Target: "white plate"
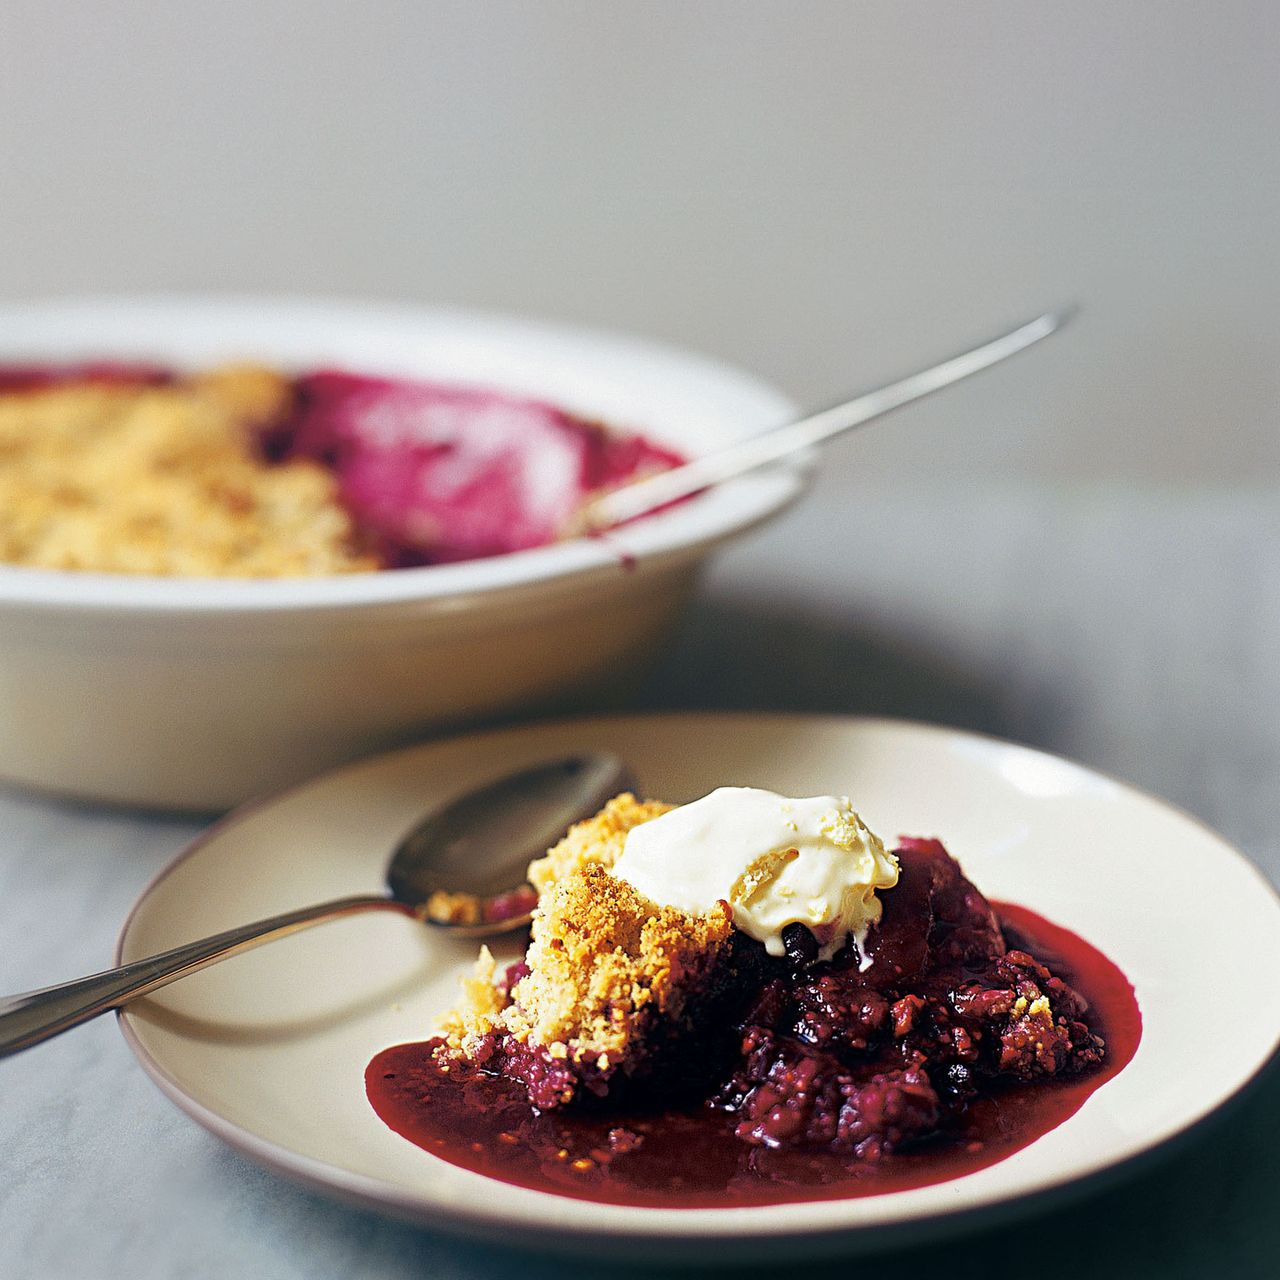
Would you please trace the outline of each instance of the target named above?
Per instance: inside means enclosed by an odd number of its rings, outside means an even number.
[[[893,721],[801,716],[681,714],[558,722],[429,744],[352,765],[237,813],[199,840],[148,888],[126,924],[117,950],[124,961],[297,905],[379,887],[389,850],[423,811],[444,797],[521,765],[579,748],[610,748],[631,762],[650,795],[686,800],[724,783],[758,785],[793,794],[848,793],[875,831],[942,836],[980,888],[993,897],[1022,903],[1083,935],[1120,965],[1135,986],[1145,1025],[1135,1059],[1064,1124],[1002,1162],[948,1183],[866,1198],[735,1209],[662,1210],[601,1205],[502,1184],[437,1160],[384,1127],[364,1098],[363,1068],[378,1049],[426,1036],[476,949],[400,918],[378,914],[327,925],[225,962],[131,1007],[120,1020],[127,1039],[160,1088],[200,1123],[257,1161],[329,1193],[440,1227],[498,1239],[692,1258],[713,1241],[717,1257],[868,1247],[938,1231],[1108,1171],[1184,1131],[1239,1091],[1275,1052],[1280,1034],[1280,988],[1252,981],[1229,1036],[1205,1034],[1206,1013],[1239,996],[1241,975],[1280,973],[1280,901],[1251,863],[1204,826],[1152,798],[1053,756],[957,731]]]

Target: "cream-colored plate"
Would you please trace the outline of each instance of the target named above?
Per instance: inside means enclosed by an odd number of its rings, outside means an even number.
[[[633,764],[647,794],[682,800],[724,784],[753,784],[792,794],[847,793],[877,832],[940,835],[985,893],[1025,904],[1082,934],[1121,966],[1135,986],[1146,1026],[1135,1060],[1064,1125],[1001,1163],[941,1185],[861,1199],[740,1209],[669,1211],[601,1205],[508,1186],[440,1162],[387,1129],[371,1111],[363,1091],[363,1067],[385,1045],[424,1037],[476,949],[403,919],[379,914],[330,924],[223,963],[132,1006],[121,1018],[124,1034],[159,1087],[200,1123],[257,1161],[331,1193],[447,1229],[512,1240],[692,1257],[714,1240],[716,1256],[870,1246],[930,1232],[1112,1169],[1186,1129],[1234,1095],[1275,1052],[1280,1031],[1280,987],[1255,983],[1228,1036],[1203,1036],[1205,1012],[1240,990],[1239,975],[1280,973],[1280,901],[1252,865],[1208,829],[1158,801],[1058,758],[971,734],[903,722],[802,716],[681,714],[558,722],[429,744],[352,765],[234,814],[195,844],[147,889],[121,934],[122,961],[300,904],[379,887],[389,850],[423,811],[455,792],[528,763],[580,748],[613,749]]]

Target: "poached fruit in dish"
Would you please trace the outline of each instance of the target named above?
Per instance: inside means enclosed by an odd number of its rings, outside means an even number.
[[[671,810],[623,796],[570,834],[530,871],[541,897],[526,958],[500,971],[486,952],[435,1040],[387,1048],[370,1063],[365,1078],[371,1104],[390,1127],[444,1160],[520,1185],[620,1204],[679,1206],[743,1205],[872,1194],[945,1180],[993,1163],[1061,1123],[1134,1055],[1142,1025],[1132,990],[1120,971],[1085,941],[1023,908],[989,903],[936,839],[903,839],[895,853],[898,875],[869,927],[823,959],[821,931],[796,921],[782,927],[781,955],[745,932],[737,902],[692,914],[645,897],[615,871],[630,830]]]
[[[231,366],[186,374],[150,365],[102,362],[0,366],[0,562],[37,568],[183,576],[278,577],[362,572],[477,559],[547,545],[575,533],[577,517],[591,497],[641,475],[678,465],[683,457],[634,433],[617,431],[547,403],[488,390],[322,369],[293,376],[261,366]]]
[[[385,568],[477,559],[547,545],[567,535],[589,498],[637,477],[679,465],[685,458],[639,435],[611,429],[547,403],[474,388],[322,370],[295,379],[292,409],[262,436],[268,457],[280,461],[312,460],[328,468],[337,479],[339,499]]]

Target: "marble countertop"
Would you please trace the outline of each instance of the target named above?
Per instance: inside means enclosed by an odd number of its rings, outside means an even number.
[[[1223,831],[1280,883],[1280,832],[1274,812],[1280,765],[1280,491],[1001,487],[914,493],[909,501],[828,479],[789,516],[718,558],[665,658],[627,704],[633,707],[723,707],[890,714],[960,725],[1066,754],[1166,797]],[[566,1263],[464,1244],[332,1203],[253,1166],[180,1115],[142,1075],[110,1018],[0,1063],[0,1274],[13,1280],[345,1277],[350,1278],[560,1276]],[[1070,1276],[1273,1277],[1280,1261],[1280,1071],[1272,1070],[1245,1098],[1163,1160],[1089,1198],[994,1231],[888,1256],[894,1276],[988,1276],[1012,1252],[1043,1280]],[[193,820],[97,810],[0,790],[0,991],[27,990],[106,966],[119,925],[140,889],[203,825]],[[809,1280],[845,1273],[847,1262],[807,1266]],[[1227,1034],[1238,1003],[1226,1001],[1215,1034]],[[619,1275],[618,1268],[574,1263],[575,1273]]]

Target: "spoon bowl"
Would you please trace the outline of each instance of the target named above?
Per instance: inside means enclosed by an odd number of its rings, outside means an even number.
[[[402,839],[388,869],[387,883],[393,897],[417,910],[427,923],[478,937],[514,930],[528,924],[536,896],[526,882],[526,867],[573,824],[597,812],[612,797],[635,786],[622,760],[606,753],[589,753],[539,764],[470,791],[429,814]]]

